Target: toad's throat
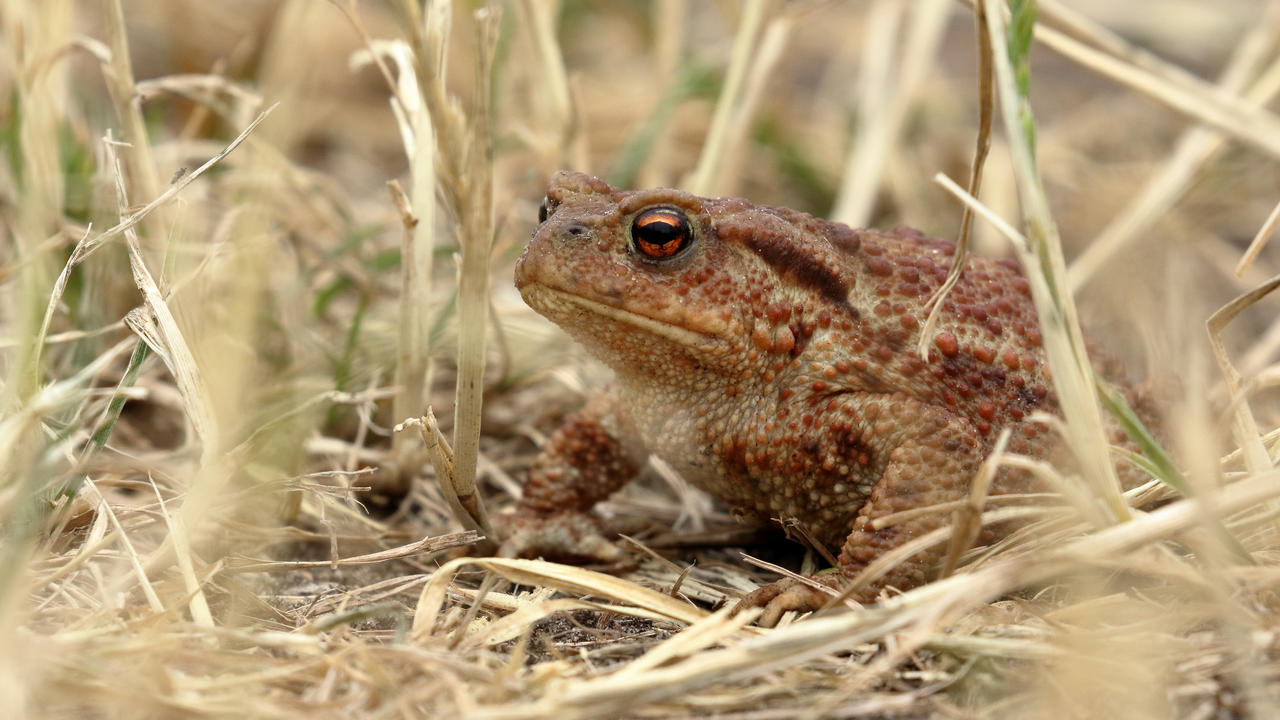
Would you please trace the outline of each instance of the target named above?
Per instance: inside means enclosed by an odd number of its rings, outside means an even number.
[[[541,284],[530,284],[521,288],[521,294],[529,305],[542,313],[553,316],[571,306],[597,316],[631,326],[657,337],[665,339],[687,350],[714,352],[724,344],[716,332],[695,330],[608,304],[570,292]]]

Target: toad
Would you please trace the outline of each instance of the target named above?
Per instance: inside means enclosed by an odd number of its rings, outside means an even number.
[[[506,519],[501,555],[615,561],[622,551],[604,536],[591,508],[636,476],[652,452],[694,484],[748,517],[795,523],[813,540],[838,551],[838,572],[815,576],[828,586],[839,586],[887,551],[950,522],[950,509],[902,515],[885,525],[876,520],[961,499],[1003,427],[1012,430],[1009,452],[1049,458],[1057,444],[1052,431],[1027,419],[1034,411],[1058,412],[1028,282],[1013,261],[968,256],[961,278],[944,301],[926,361],[917,351],[930,297],[947,276],[955,245],[903,228],[887,231],[850,228],[789,209],[756,205],[742,199],[708,199],[674,189],[620,190],[586,174],[561,172],[551,177],[537,228],[515,271],[515,282],[528,306],[555,322],[615,372],[617,382],[595,395],[552,436],[533,465],[517,511]],[[764,621],[771,624],[784,610],[817,610],[830,596],[795,581],[781,581],[748,595],[747,604],[767,605]],[[868,602],[885,586],[907,589],[922,584],[946,548],[939,545],[899,563],[854,597]],[[1026,474],[1001,470],[992,493],[1022,492],[1032,487]]]

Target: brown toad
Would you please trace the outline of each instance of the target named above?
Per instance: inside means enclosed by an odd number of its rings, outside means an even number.
[[[871,524],[880,517],[960,499],[1002,428],[1012,428],[1011,452],[1044,457],[1055,445],[1047,428],[1024,421],[1034,410],[1057,412],[1028,283],[1014,263],[970,256],[959,282],[945,300],[927,362],[915,352],[929,297],[945,278],[955,246],[909,230],[856,230],[788,209],[758,206],[741,199],[706,199],[673,189],[621,191],[590,175],[562,172],[551,178],[538,227],[514,274],[527,304],[558,324],[616,372],[617,383],[592,399],[555,434],[535,463],[518,509],[505,529],[504,555],[611,558],[620,552],[601,533],[590,509],[635,476],[651,452],[663,458],[690,482],[751,517],[795,520],[813,538],[839,551],[843,578],[851,577],[882,553],[950,521],[949,511],[920,514],[878,529]],[[758,590],[747,602],[768,605],[770,622],[784,609],[814,609],[826,598],[802,584],[782,582]],[[937,547],[897,566],[857,598],[868,600],[879,586],[911,587],[921,584],[942,550]],[[1003,472],[993,492],[1025,490],[1027,480]],[[842,577],[827,574],[820,579],[835,585]]]

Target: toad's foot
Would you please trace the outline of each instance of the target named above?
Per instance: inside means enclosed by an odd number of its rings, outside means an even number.
[[[835,597],[834,593],[815,588],[804,582],[793,578],[787,578],[761,587],[744,597],[739,607],[763,607],[764,611],[756,623],[762,627],[774,627],[786,611],[808,612],[817,611],[827,606]],[[849,580],[839,572],[826,572],[807,579],[837,591]]]
[[[523,509],[514,513],[496,518],[495,527],[502,539],[498,554],[502,557],[543,558],[560,561],[617,565],[624,561],[625,555],[621,548],[606,538],[597,519],[590,514],[579,512],[562,512],[554,514],[540,514]]]

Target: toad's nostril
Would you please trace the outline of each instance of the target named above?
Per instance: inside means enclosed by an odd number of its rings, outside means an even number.
[[[583,225],[576,223],[566,225],[563,229],[563,232],[568,235],[573,237],[580,238],[587,236],[589,233],[588,229]]]

